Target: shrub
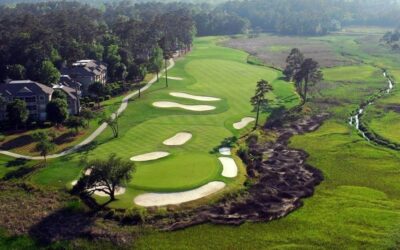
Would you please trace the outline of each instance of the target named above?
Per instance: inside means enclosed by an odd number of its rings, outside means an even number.
[[[106,95],[105,98],[105,100],[110,100],[111,98],[111,96],[110,95]]]
[[[240,146],[237,152],[238,156],[244,161],[247,162],[248,158],[248,151],[249,151],[248,147],[244,145],[240,145]]]
[[[254,131],[247,137],[246,142],[249,146],[252,145],[256,144],[258,141],[260,134],[258,131]]]
[[[98,102],[102,102],[106,99],[103,97],[99,97],[98,100]]]
[[[0,133],[0,142],[3,142],[5,140],[5,136],[4,135]]]
[[[95,103],[93,102],[89,102],[88,105],[88,107],[93,108],[95,107]]]
[[[124,223],[142,223],[146,221],[147,214],[147,210],[142,208],[133,208],[125,211],[122,221]]]

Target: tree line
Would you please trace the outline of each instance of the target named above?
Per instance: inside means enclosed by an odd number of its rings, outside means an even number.
[[[384,42],[384,44],[389,46],[392,50],[396,51],[400,51],[400,28],[395,29],[397,30],[386,32],[382,38],[381,37],[381,42]]]
[[[47,2],[35,4],[19,4],[12,8],[4,6],[0,7],[0,72],[0,81],[9,78],[16,80],[21,79],[30,79],[46,84],[56,83],[60,76],[58,71],[61,67],[68,66],[77,60],[88,58],[105,62],[108,66],[108,76],[111,81],[137,81],[143,79],[147,71],[160,71],[163,58],[169,58],[177,50],[189,50],[195,34],[195,25],[189,10],[180,5],[164,5],[155,8],[156,4],[133,5],[126,2],[105,5],[104,9],[96,8],[89,5],[76,2]]]

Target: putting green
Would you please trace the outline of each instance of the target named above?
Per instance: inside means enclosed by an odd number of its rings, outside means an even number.
[[[250,129],[234,130],[233,123],[239,121],[244,117],[254,117],[250,103],[250,98],[254,92],[256,82],[263,78],[270,81],[276,90],[268,96],[274,102],[270,105],[292,107],[298,103],[298,99],[291,84],[279,80],[281,73],[272,69],[246,64],[247,54],[241,51],[217,46],[218,38],[200,38],[195,41],[194,50],[182,59],[178,60],[175,67],[168,73],[183,79],[182,81],[169,80],[169,87],[165,88],[165,79],[161,78],[159,83],[154,84],[141,98],[130,102],[128,107],[120,119],[120,138],[112,139],[111,131],[107,130],[97,139],[98,145],[95,149],[86,153],[87,159],[102,158],[114,153],[124,158],[129,159],[134,156],[159,151],[171,153],[168,157],[150,162],[136,162],[137,170],[132,181],[127,184],[127,193],[119,198],[132,201],[134,196],[144,191],[168,192],[177,191],[184,191],[202,186],[212,181],[224,181],[229,185],[236,181],[221,176],[222,166],[218,159],[219,154],[209,154],[211,150],[220,144],[224,138],[242,134]],[[176,108],[165,109],[152,106],[154,102],[175,102],[185,105],[201,105],[205,102],[170,96],[170,92],[178,92],[189,93],[200,96],[210,96],[222,99],[211,104],[217,108],[211,111],[197,112]],[[74,178],[65,178],[58,174],[57,164],[50,164],[49,168],[44,169],[31,178],[38,184],[69,183],[78,177],[75,168],[71,172]],[[163,141],[183,131],[193,134],[192,139],[182,146],[171,147],[163,144]],[[63,159],[56,160],[54,163],[62,161],[68,165],[76,164],[82,155],[76,154],[68,158],[68,163]],[[263,122],[268,115],[264,113],[261,118]],[[52,177],[51,181],[42,179]]]

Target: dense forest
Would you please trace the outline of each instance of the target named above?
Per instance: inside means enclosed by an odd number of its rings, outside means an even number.
[[[168,57],[173,51],[189,48],[195,35],[227,35],[245,33],[269,32],[288,35],[322,35],[339,29],[345,25],[368,25],[397,26],[400,22],[400,9],[398,1],[387,1],[385,5],[375,0],[357,0],[353,1],[341,0],[267,0],[231,1],[213,5],[199,1],[158,3],[146,1],[111,1],[89,0],[90,4],[64,1],[60,2],[55,1],[39,3],[20,3],[12,6],[0,5],[0,80],[9,77],[13,79],[27,78],[44,82],[49,78],[47,74],[78,59],[89,58],[106,62],[109,66],[109,78],[116,81],[140,79],[149,70],[155,70],[159,68],[160,57]]]
[[[77,2],[50,2],[52,3],[28,4],[21,4],[14,8],[0,8],[0,72],[0,78],[22,79],[26,78],[48,84],[49,73],[65,65],[69,65],[75,61],[84,58],[96,59],[108,64],[109,79],[117,81],[140,79],[148,69],[156,71],[160,70],[160,61],[171,56],[173,52],[179,49],[189,49],[195,34],[194,22],[188,10],[175,5],[158,7],[158,4],[145,4],[132,8],[120,5],[113,6],[109,5],[103,11]]]

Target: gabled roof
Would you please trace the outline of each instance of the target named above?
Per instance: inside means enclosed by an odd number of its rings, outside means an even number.
[[[55,91],[51,88],[47,86],[40,83],[29,80],[20,80],[18,81],[12,81],[7,84],[4,84],[0,85],[0,93],[3,95],[14,96],[18,97],[19,96],[30,96],[44,94],[50,95]]]
[[[67,86],[63,85],[55,85],[54,84],[53,89],[59,89],[66,93],[70,99],[76,100],[78,98],[77,95],[76,90]]]
[[[104,74],[107,69],[106,65],[100,62],[93,60],[81,60],[72,64],[72,67],[66,68],[61,69],[62,74],[64,75],[77,76],[75,75],[86,76],[94,76]]]
[[[73,79],[68,75],[62,75],[60,78],[59,84],[62,85],[75,89],[75,88],[80,89],[80,87],[83,85],[77,81]]]

